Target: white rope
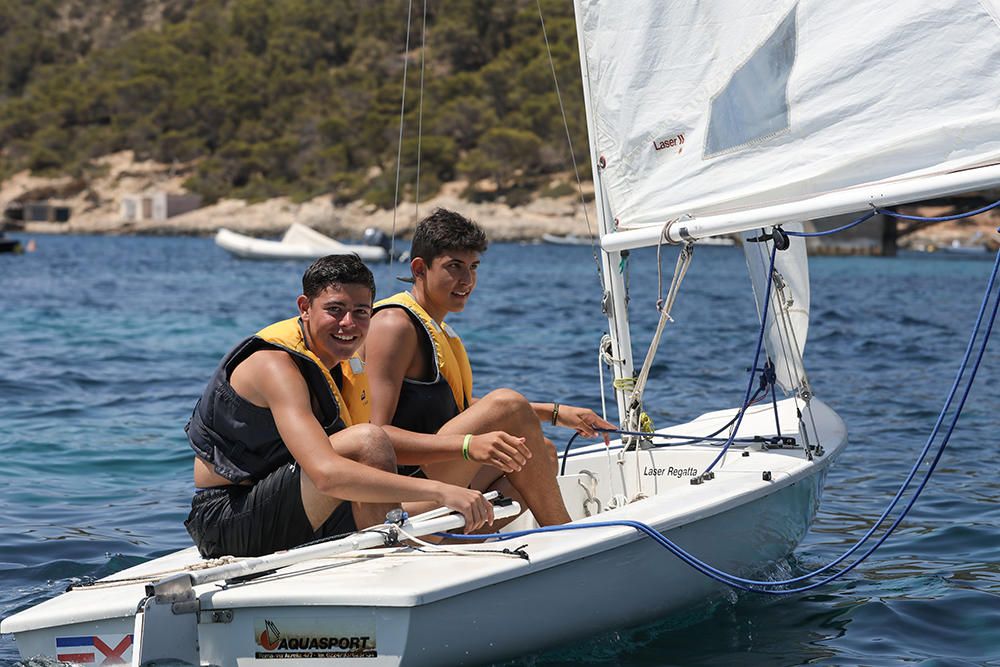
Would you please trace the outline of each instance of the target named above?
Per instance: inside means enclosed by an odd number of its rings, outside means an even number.
[[[603,418],[607,421],[606,401],[603,369],[602,362],[613,369],[615,364],[620,364],[624,363],[624,359],[614,357],[611,353],[613,341],[609,334],[604,334],[600,340],[598,354],[598,365],[600,385],[602,412]]]
[[[481,557],[503,557],[523,559],[523,555],[507,551],[466,549],[457,547],[440,545],[427,542],[411,534],[397,526],[398,533],[408,540],[428,550],[427,552],[417,551],[418,554],[432,555],[447,555]]]
[[[794,305],[792,297],[785,294],[786,283],[779,273],[775,271],[777,281],[775,282],[778,299],[780,320],[778,332],[782,348],[782,360],[789,378],[793,379],[794,387],[792,398],[798,413],[801,414],[802,410],[800,403],[804,398],[808,406],[808,381],[805,376],[804,361],[800,352],[794,327],[791,321],[790,307]],[[809,445],[808,430],[803,427],[802,432],[805,442],[805,450],[808,456],[812,457]]]
[[[818,444],[819,435],[814,416],[810,406],[812,391],[807,372],[805,368],[802,348],[798,343],[796,332],[790,321],[790,313],[783,307],[782,312],[783,316],[782,327],[787,330],[783,336],[783,346],[785,336],[792,342],[789,346],[793,359],[791,363],[795,371],[795,391],[793,397],[797,409],[800,415],[807,411]],[[806,450],[811,457],[810,439],[807,426],[800,417],[801,430],[805,443]]]
[[[214,559],[208,560],[188,566],[181,567],[164,570],[137,577],[104,580],[71,585],[71,589],[83,588],[90,589],[102,589],[144,583],[151,583],[159,580],[170,574],[208,569],[237,562],[242,559],[231,556],[225,556]]]
[[[602,412],[602,418],[607,422],[606,395],[603,368],[603,350],[601,349],[603,345],[603,337],[600,345],[599,345],[597,366],[598,365],[601,408]]]

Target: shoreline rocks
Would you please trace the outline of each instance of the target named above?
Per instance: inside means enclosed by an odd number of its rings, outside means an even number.
[[[28,234],[95,234],[212,235],[221,228],[259,237],[278,237],[295,221],[342,240],[359,240],[369,226],[408,239],[418,219],[439,206],[459,211],[481,224],[493,241],[537,241],[545,234],[588,236],[596,232],[592,184],[584,183],[584,197],[588,200],[586,213],[578,193],[556,197],[539,196],[523,206],[513,207],[501,202],[471,202],[460,197],[467,184],[463,182],[447,183],[436,196],[418,205],[404,201],[395,211],[381,209],[363,202],[353,202],[345,206],[334,206],[328,194],[299,204],[284,197],[254,203],[229,199],[163,220],[122,221],[119,207],[124,197],[154,190],[183,194],[183,184],[194,168],[193,163],[165,165],[149,161],[136,161],[130,150],[94,160],[95,174],[88,179],[68,177],[42,178],[23,171],[0,184],[0,207],[16,201],[43,197],[52,203],[73,208],[68,223],[26,222],[21,229]],[[899,240],[900,247],[919,249],[959,244],[983,244],[994,249],[1000,245],[1000,237],[995,230],[1000,222],[1000,213],[995,209],[977,217],[934,225]],[[941,209],[910,207],[909,212],[930,215],[942,215]]]
[[[32,197],[33,193],[44,193],[52,204],[71,206],[72,213],[68,223],[28,222],[22,226],[25,233],[195,235],[211,235],[221,228],[255,236],[279,236],[295,221],[334,237],[344,239],[360,239],[367,228],[373,227],[405,238],[412,233],[417,220],[439,206],[458,210],[480,223],[494,241],[538,240],[544,233],[587,235],[588,227],[579,195],[554,198],[540,197],[524,206],[512,207],[500,202],[475,203],[462,199],[460,195],[467,185],[462,182],[447,183],[435,197],[416,205],[412,202],[403,202],[396,211],[379,209],[363,202],[354,202],[344,206],[334,206],[328,194],[299,204],[284,197],[254,203],[229,199],[163,220],[122,221],[119,207],[123,197],[154,190],[183,193],[183,183],[190,172],[191,165],[170,166],[149,162],[136,162],[130,151],[103,157],[96,162],[102,173],[84,184],[68,177],[42,178],[26,173],[18,173],[0,185],[0,205]],[[597,224],[591,212],[590,226]]]

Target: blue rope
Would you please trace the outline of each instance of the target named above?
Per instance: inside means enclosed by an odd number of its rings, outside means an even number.
[[[907,515],[925,488],[942,457],[959,420],[981,364],[1000,306],[1000,292],[996,295],[988,323],[959,402],[946,432],[933,458],[911,498],[898,516],[872,546],[853,562],[831,575],[808,585],[790,589],[772,590],[771,587],[786,586],[809,579],[829,570],[857,551],[883,523],[905,493],[930,450],[966,372],[1000,269],[1000,252],[998,252],[970,338],[957,373],[940,413],[920,455],[890,504],[871,528],[853,545],[833,561],[811,572],[785,580],[755,580],[742,578],[710,566],[687,552],[651,527],[641,522],[626,520],[602,522],[580,525],[549,526],[531,530],[470,536],[450,533],[438,533],[438,535],[455,539],[489,539],[508,540],[539,533],[606,527],[631,527],[648,536],[686,563],[715,580],[741,590],[772,595],[785,595],[810,591],[840,578],[861,564],[883,544]],[[772,268],[775,255],[772,250]],[[766,300],[764,318],[766,322]]]
[[[713,432],[707,435],[693,435],[635,431],[630,431],[619,429],[611,429],[595,428],[596,432],[612,434],[652,438],[663,438],[672,442],[653,443],[653,448],[657,448],[702,442],[721,443],[727,442],[728,438],[715,437],[720,433],[730,427],[736,420],[738,416],[734,416],[731,420]],[[560,476],[565,474],[568,458],[583,455],[590,452],[570,452],[572,446],[580,434],[575,432],[570,438],[564,448],[561,458]],[[749,443],[769,440],[760,436],[735,438],[734,442]],[[762,384],[750,399],[751,406],[760,396],[766,390],[767,386]],[[624,445],[620,444],[608,447],[609,450],[615,450],[622,449]]]
[[[751,372],[745,393],[743,402],[734,419],[736,423],[718,455],[702,473],[702,478],[710,472],[726,454],[733,443],[737,441],[736,434],[748,407],[752,404],[761,391],[766,388],[765,379],[770,382],[770,376],[762,377],[759,391],[751,395],[754,377],[752,370],[759,370],[758,363],[766,327],[777,248],[776,244],[772,244],[768,272],[767,284],[754,358],[750,366]],[[577,436],[575,433],[570,439],[564,449],[561,463],[560,474],[565,474],[566,465],[570,449]],[[626,435],[636,435],[642,437],[650,437],[654,435],[646,432],[631,432],[619,430],[609,430],[605,432],[613,432]],[[682,436],[678,439],[685,437],[694,442],[705,440],[711,440],[712,436],[704,437]],[[731,422],[714,433],[713,436],[728,427]],[[776,399],[775,401],[775,415],[777,420]],[[766,363],[763,372],[768,372]],[[754,441],[752,438],[744,441]],[[613,448],[620,449],[620,445]]]
[[[972,217],[1000,206],[1000,199],[998,201],[975,210],[963,213],[946,216],[917,216],[901,214],[897,212],[886,209],[877,208],[876,211],[884,215],[900,219],[916,221],[926,220],[929,221],[952,221]]]
[[[764,300],[758,337],[753,361],[749,368],[756,368],[759,359],[766,327],[771,297],[771,292],[777,248],[777,244],[772,242]],[[751,391],[754,378],[751,372],[745,393],[743,403],[737,415],[737,420],[732,430],[729,440],[723,447],[715,459],[702,473],[703,479],[719,463],[728,451],[738,431],[750,402]]]
[[[776,433],[779,438],[781,437],[781,427],[777,405],[776,390],[776,375],[774,366],[769,357],[765,364],[765,368],[764,373],[767,374],[767,380],[770,384],[772,408],[775,419],[775,423]]]
[[[958,220],[975,216],[1000,206],[1000,200],[993,203],[972,211],[945,216],[919,216],[902,214],[888,209],[876,207],[850,223],[834,229],[823,231],[812,232],[784,231],[788,236],[805,237],[817,237],[831,235],[847,230],[864,222],[879,214],[899,219],[915,221],[933,221],[938,222]]]
[[[785,231],[788,236],[805,237],[816,237],[830,235],[844,231],[860,224],[868,220],[873,217],[878,213],[879,209],[875,209],[864,214],[860,217],[852,222],[837,228],[826,231],[811,232]]]

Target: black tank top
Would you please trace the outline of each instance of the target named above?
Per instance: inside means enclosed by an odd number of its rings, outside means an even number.
[[[427,370],[427,380],[416,380],[404,378],[401,388],[396,410],[391,422],[393,426],[413,432],[431,434],[435,433],[446,423],[459,414],[460,410],[456,404],[452,390],[446,379],[439,373],[433,351],[433,344],[422,324],[413,314],[403,308],[402,310],[408,314],[418,334],[421,350]]]
[[[217,473],[235,483],[259,480],[294,459],[281,438],[270,410],[256,405],[239,396],[229,383],[229,378],[236,366],[256,351],[263,349],[282,349],[257,337],[250,337],[235,347],[221,362],[196,405],[191,418],[185,428],[191,446],[199,457],[213,465]],[[307,360],[291,355],[301,370],[311,393],[314,413],[327,435],[345,429],[345,424],[339,413],[338,406],[320,369]],[[340,383],[339,367],[333,370],[335,382]]]

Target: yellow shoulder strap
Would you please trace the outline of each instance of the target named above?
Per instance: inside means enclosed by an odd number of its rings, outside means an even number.
[[[464,410],[471,404],[472,394],[472,384],[473,382],[471,364],[466,350],[463,343],[458,335],[451,326],[446,323],[442,322],[441,327],[450,348],[456,360],[458,369],[461,376],[461,382],[463,389],[464,404],[455,397],[460,410]]]
[[[343,392],[337,385],[330,372],[316,355],[306,347],[299,317],[294,317],[271,325],[258,332],[256,336],[313,362],[321,371],[338,405],[341,418],[347,427],[359,423],[367,423],[370,419],[370,410],[368,402],[368,385],[362,361],[356,356],[341,362],[343,381]]]
[[[350,415],[352,424],[366,423],[370,422],[370,412],[368,380],[364,368],[364,362],[356,355],[349,359],[341,362],[343,382],[343,387],[340,393]]]
[[[451,327],[446,324],[439,325],[408,292],[402,292],[375,303],[376,310],[386,306],[400,306],[412,313],[422,324],[432,343],[438,372],[448,382],[459,410],[464,410],[470,405],[472,396],[472,372],[467,353],[461,340]]]

